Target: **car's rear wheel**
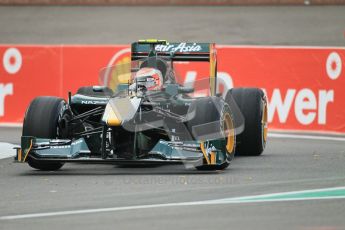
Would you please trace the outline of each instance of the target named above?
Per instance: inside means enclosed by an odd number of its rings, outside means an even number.
[[[265,148],[267,139],[267,103],[266,98],[264,93],[261,89],[255,88],[234,88],[229,90],[225,98],[232,96],[240,109],[243,115],[245,122],[245,126],[244,131],[237,136],[237,145],[236,154],[240,155],[255,156],[261,155]]]
[[[224,101],[219,98],[214,97],[212,98],[208,97],[195,100],[191,105],[189,109],[188,114],[193,114],[193,118],[187,121],[187,127],[192,136],[194,140],[200,140],[200,138],[192,128],[201,125],[209,124],[213,123],[212,127],[205,126],[206,132],[212,129],[215,133],[214,137],[215,136],[225,136],[226,143],[223,149],[226,151],[226,159],[222,164],[218,165],[207,165],[207,164],[195,167],[199,170],[223,170],[227,168],[232,160],[234,156],[236,143],[236,139],[232,115],[230,108]],[[207,140],[203,143],[207,145]]]
[[[53,139],[58,137],[58,123],[59,115],[66,103],[63,99],[55,97],[36,97],[30,104],[26,112],[24,120],[23,127],[22,136],[31,136],[41,138]],[[28,164],[33,168],[41,170],[45,170],[52,171],[60,169],[63,165],[63,163],[55,162],[52,163],[42,162],[29,157],[28,160]]]

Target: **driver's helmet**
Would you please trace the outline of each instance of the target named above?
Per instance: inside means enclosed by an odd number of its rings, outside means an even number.
[[[163,82],[163,77],[161,71],[158,71],[160,70],[154,68],[144,67],[145,68],[141,68],[135,75],[135,81],[136,81],[138,85],[145,86],[147,90],[158,90],[162,88]]]

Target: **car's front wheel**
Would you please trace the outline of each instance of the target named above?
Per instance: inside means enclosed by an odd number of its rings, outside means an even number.
[[[23,127],[22,136],[31,136],[41,138],[53,139],[58,137],[58,121],[60,112],[66,104],[66,103],[63,99],[55,97],[36,97],[30,104],[26,112],[24,120]],[[28,164],[33,168],[41,170],[50,171],[54,171],[60,169],[63,165],[63,163],[55,162],[52,163],[42,162],[29,157],[28,160]]]
[[[187,123],[187,127],[192,136],[194,140],[207,140],[203,142],[206,146],[209,139],[225,138],[225,146],[220,147],[226,154],[225,159],[223,163],[218,165],[206,164],[195,167],[199,170],[223,170],[227,168],[232,160],[234,156],[236,145],[236,138],[233,119],[231,111],[229,105],[219,98],[215,97],[208,97],[206,98],[196,99],[191,105],[188,112],[192,117]]]

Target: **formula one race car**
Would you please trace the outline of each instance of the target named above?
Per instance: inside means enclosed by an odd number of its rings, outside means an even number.
[[[215,45],[207,43],[168,43],[163,40],[142,40],[131,45],[131,62],[105,68],[100,71],[101,86],[81,87],[74,96],[69,92],[67,103],[64,99],[53,97],[38,97],[33,100],[26,111],[20,147],[15,158],[16,162],[27,162],[31,167],[41,170],[59,170],[66,162],[81,163],[99,163],[123,165],[150,164],[182,164],[190,165],[198,169],[221,170],[227,168],[235,153],[245,155],[260,155],[265,148],[267,133],[267,105],[266,98],[262,90],[255,88],[234,88],[222,93],[216,91],[217,75],[217,63]],[[183,86],[179,81],[174,65],[193,61],[209,63],[210,74],[205,78],[197,80],[192,87]]]

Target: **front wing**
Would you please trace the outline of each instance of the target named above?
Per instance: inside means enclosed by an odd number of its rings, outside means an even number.
[[[150,151],[145,157],[141,158],[126,159],[126,158],[109,157],[104,159],[98,154],[92,153],[85,142],[84,138],[80,138],[75,140],[53,139],[46,139],[27,136],[23,136],[21,142],[21,148],[16,148],[17,152],[15,158],[15,162],[27,162],[30,158],[36,161],[51,162],[99,164],[130,165],[154,165],[177,164],[191,164],[195,166],[208,165],[222,165],[226,160],[226,154],[220,150],[216,149],[214,146],[219,146],[223,143],[216,143],[221,140],[214,140],[213,147],[205,146],[204,142],[191,141],[189,142],[176,142],[160,140]],[[209,145],[210,141],[207,142]]]

